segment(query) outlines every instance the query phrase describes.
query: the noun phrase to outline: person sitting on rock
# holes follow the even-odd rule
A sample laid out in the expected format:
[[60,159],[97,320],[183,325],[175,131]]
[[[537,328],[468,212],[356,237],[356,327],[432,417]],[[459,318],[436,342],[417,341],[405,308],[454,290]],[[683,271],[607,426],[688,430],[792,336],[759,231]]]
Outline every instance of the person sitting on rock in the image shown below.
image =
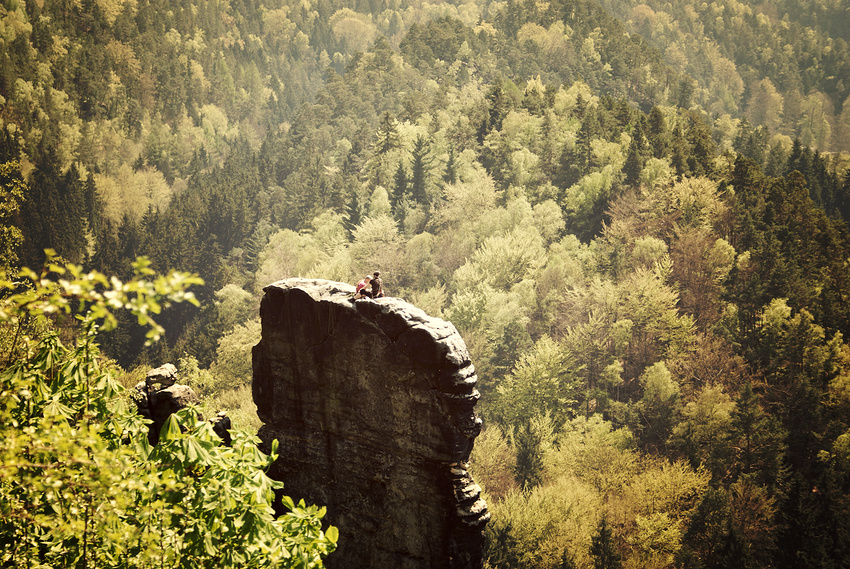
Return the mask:
[[384,293],[382,285],[382,280],[380,277],[380,271],[375,271],[371,279],[371,298],[376,298],[383,297]]
[[369,286],[372,278],[370,275],[366,275],[356,286],[356,290],[355,294],[354,299],[358,299],[366,297],[372,298],[372,292]]

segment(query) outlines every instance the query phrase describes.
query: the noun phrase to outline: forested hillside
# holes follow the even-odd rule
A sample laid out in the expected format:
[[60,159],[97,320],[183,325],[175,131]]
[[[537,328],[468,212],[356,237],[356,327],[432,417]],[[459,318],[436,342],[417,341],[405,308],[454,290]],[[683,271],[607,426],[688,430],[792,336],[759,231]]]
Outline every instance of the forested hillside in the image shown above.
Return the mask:
[[[310,1],[56,2],[6,0],[0,10],[0,150],[4,271],[13,278],[21,266],[40,266],[47,246],[65,259],[127,280],[135,257],[146,255],[156,271],[185,270],[204,278],[195,291],[201,306],[175,305],[161,314],[164,340],[147,348],[131,313],[116,313],[119,327],[102,335],[103,350],[129,373],[138,365],[175,361],[208,400],[250,421],[250,348],[260,337],[257,307],[263,286],[282,277],[301,276],[354,282],[379,268],[387,291],[454,323],[466,341],[478,371],[485,430],[477,441],[472,467],[494,514],[487,533],[487,564],[496,567],[842,567],[850,557],[850,240],[850,172],[850,60],[847,7],[840,2],[781,0],[753,4],[729,0],[708,3],[559,0],[455,3]],[[56,321],[64,335],[76,334],[71,322]]]
[[847,31],[850,24],[850,10],[842,2],[781,0],[753,3],[734,0],[705,3],[647,1],[641,4],[617,0],[601,0],[603,6],[662,52],[672,67],[698,80],[693,90],[694,99],[717,115],[728,114],[736,118],[746,118],[753,128],[764,127],[763,137],[781,135],[800,138],[804,145],[816,146],[822,151],[847,151],[850,146],[850,109],[845,105],[850,89],[850,66]]

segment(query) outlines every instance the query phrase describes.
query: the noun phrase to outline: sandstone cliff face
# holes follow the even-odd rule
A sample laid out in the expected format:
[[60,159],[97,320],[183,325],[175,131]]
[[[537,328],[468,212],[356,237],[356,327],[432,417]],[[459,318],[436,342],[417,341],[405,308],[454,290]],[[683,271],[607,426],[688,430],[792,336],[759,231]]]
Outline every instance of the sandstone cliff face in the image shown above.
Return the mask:
[[482,530],[490,516],[477,486],[466,471],[466,462],[481,425],[473,410],[478,397],[475,372],[463,341],[452,324],[432,317],[398,298],[350,300],[353,286],[329,281],[289,279],[267,286],[261,307],[262,339],[253,351],[253,394],[263,426],[259,433],[266,451],[276,437],[280,455],[269,475],[284,482],[286,495],[329,507],[327,519],[340,529],[339,549],[325,561],[329,568],[453,569],[481,567]]

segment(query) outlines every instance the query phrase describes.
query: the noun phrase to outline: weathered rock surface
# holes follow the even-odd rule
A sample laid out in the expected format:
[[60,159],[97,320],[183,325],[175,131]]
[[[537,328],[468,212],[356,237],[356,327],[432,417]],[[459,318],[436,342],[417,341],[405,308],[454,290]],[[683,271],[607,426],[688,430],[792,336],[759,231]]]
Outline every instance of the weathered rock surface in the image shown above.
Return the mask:
[[158,368],[153,369],[147,372],[145,381],[146,387],[151,387],[154,385],[159,384],[161,388],[166,388],[175,384],[177,379],[177,367],[170,363],[166,363]]
[[[149,442],[153,445],[157,444],[162,427],[170,415],[190,405],[199,403],[199,398],[190,386],[177,383],[177,368],[171,362],[147,372],[145,381],[139,382],[135,387],[132,397],[136,404],[137,410],[142,416],[153,421],[149,428],[148,436]],[[225,445],[230,445],[232,441],[229,431],[231,427],[230,418],[223,412],[219,412],[216,417],[210,420],[214,431],[223,441]]]
[[261,307],[262,339],[253,351],[253,393],[263,425],[259,434],[267,453],[273,439],[279,440],[279,456],[269,475],[284,482],[286,495],[328,507],[327,519],[341,530],[338,550],[325,560],[328,568],[461,569],[481,567],[483,529],[490,514],[465,466],[481,424],[473,409],[478,397],[475,372],[463,341],[452,324],[432,317],[398,298],[350,300],[353,286],[324,280],[287,279],[267,286]]
[[149,427],[148,440],[153,445],[157,444],[162,427],[170,415],[191,404],[200,402],[197,396],[190,386],[175,383],[159,390],[146,382],[139,382],[135,387],[135,393],[133,397],[137,407],[137,411],[144,417],[153,421]]

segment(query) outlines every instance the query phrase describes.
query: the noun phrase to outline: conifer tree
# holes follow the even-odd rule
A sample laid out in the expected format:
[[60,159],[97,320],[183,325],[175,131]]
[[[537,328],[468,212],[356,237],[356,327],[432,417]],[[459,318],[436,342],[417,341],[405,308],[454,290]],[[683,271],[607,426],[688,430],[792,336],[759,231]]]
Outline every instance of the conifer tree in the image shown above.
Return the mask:
[[609,527],[606,519],[604,516],[600,522],[596,533],[592,538],[592,544],[590,550],[591,556],[593,557],[595,569],[622,569],[622,559],[616,548],[613,537],[613,533]]
[[653,157],[658,158],[662,158],[668,155],[669,151],[669,134],[664,116],[660,109],[655,105],[651,110],[648,119],[647,131],[646,133],[652,152]]
[[761,166],[765,164],[765,155],[768,133],[766,128],[762,126],[753,127],[745,118],[740,127],[740,131],[734,142],[734,146],[738,152],[751,159]]
[[623,172],[625,176],[624,181],[625,184],[631,186],[636,186],[640,181],[640,175],[643,165],[643,161],[640,154],[640,150],[637,142],[634,138],[630,144],[630,145],[626,161],[623,167]]
[[716,146],[712,138],[710,129],[700,116],[691,113],[688,120],[687,137],[689,144],[690,150],[688,158],[688,166],[693,176],[712,176],[714,169],[713,163],[716,152]]
[[351,194],[346,207],[345,228],[350,240],[354,239],[354,231],[361,222],[362,220],[362,205],[360,199],[359,193],[356,188]]
[[100,228],[103,221],[103,213],[104,203],[98,192],[93,175],[90,171],[85,181],[83,192],[86,217],[88,221],[88,228],[92,235],[98,235],[100,232]]
[[579,119],[583,119],[584,115],[588,108],[588,103],[585,99],[583,95],[579,93],[576,98],[575,106],[574,106],[572,114]]
[[676,89],[673,91],[676,98],[676,105],[683,109],[689,109],[691,106],[696,83],[689,77],[682,77],[679,82]]
[[430,175],[430,170],[433,160],[430,154],[430,149],[426,138],[420,135],[415,140],[412,155],[410,190],[412,200],[418,204],[424,205],[428,205],[428,198],[427,191]]
[[379,128],[377,132],[376,153],[380,155],[386,154],[399,146],[399,135],[396,121],[389,111],[385,111],[381,116]]
[[679,178],[690,175],[689,162],[688,158],[689,150],[689,145],[684,135],[680,124],[677,123],[673,129],[671,140],[671,161]]
[[780,477],[783,469],[784,441],[785,434],[777,420],[773,417],[767,415],[761,407],[758,395],[754,392],[751,383],[747,383],[736,401],[736,405],[731,414],[732,420],[732,438],[735,455],[735,466],[739,476],[755,477],[758,483],[767,485],[771,487],[780,481]]
[[482,143],[488,134],[494,130],[501,130],[503,120],[510,110],[510,103],[501,82],[496,82],[490,89],[487,95],[487,112],[483,121],[478,130],[478,142]]
[[406,169],[401,159],[397,167],[394,177],[392,191],[390,194],[390,206],[397,221],[403,222],[405,215],[405,210],[410,192],[410,180]]
[[803,156],[803,147],[799,138],[795,138],[792,144],[792,147],[784,170],[783,175],[787,176],[791,172],[795,170],[801,171],[806,168],[800,164]]
[[457,162],[455,146],[451,145],[449,149],[449,153],[448,158],[443,176],[443,181],[448,184],[453,184],[457,182]]
[[58,158],[52,150],[47,150],[38,169],[34,173],[29,193],[21,208],[22,222],[21,226],[25,233],[22,259],[26,265],[36,266],[42,263],[45,249],[53,249],[61,256],[74,262],[81,262],[85,260],[86,252],[85,225],[85,207],[82,183],[79,179],[79,172],[76,167],[70,168],[66,174],[62,174]]
[[568,188],[577,182],[590,171],[592,154],[591,149],[591,141],[598,137],[600,132],[599,120],[596,111],[591,108],[585,114],[574,145],[571,149],[566,149],[562,155],[559,179],[561,187]]
[[782,175],[783,171],[788,160],[788,157],[785,153],[780,142],[772,145],[768,153],[765,166],[765,174],[769,176],[776,177]]
[[62,210],[53,212],[52,220],[56,229],[53,247],[60,251],[69,260],[76,263],[85,262],[87,255],[86,229],[88,222],[86,196],[86,185],[80,178],[80,174],[76,165],[72,165],[59,184],[58,192],[61,202],[55,205]]
[[841,217],[846,223],[850,224],[850,168],[845,173],[843,183],[836,197],[836,207]]
[[531,489],[538,485],[542,482],[543,462],[542,442],[539,430],[528,420],[518,426],[513,438],[516,452],[516,465],[514,471],[516,482],[524,489]]
[[122,260],[120,252],[120,247],[115,226],[109,218],[104,218],[99,224],[95,234],[96,247],[90,261],[91,267],[98,271],[110,274],[118,274]]
[[259,259],[262,251],[268,242],[269,236],[273,230],[272,225],[265,220],[261,220],[257,225],[245,244],[244,249],[245,249],[244,258],[246,270],[253,274],[259,267]]

